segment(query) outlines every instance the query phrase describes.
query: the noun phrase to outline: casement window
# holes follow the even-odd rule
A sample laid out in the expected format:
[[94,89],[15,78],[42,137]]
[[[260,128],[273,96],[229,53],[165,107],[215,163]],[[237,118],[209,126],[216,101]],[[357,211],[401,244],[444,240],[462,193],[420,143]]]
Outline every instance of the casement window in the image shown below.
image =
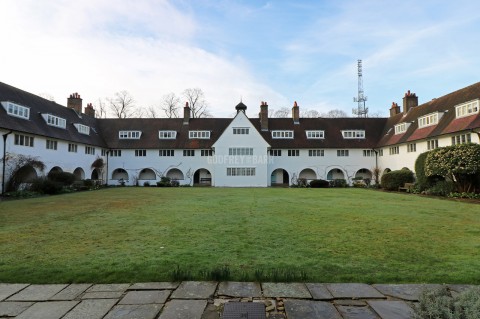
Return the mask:
[[299,155],[299,151],[298,149],[296,150],[288,150],[287,156],[288,155],[290,157],[298,157]]
[[383,149],[379,149],[378,152],[378,156],[383,156]]
[[191,157],[195,156],[195,150],[183,150],[183,156],[187,157]]
[[241,167],[243,168],[227,168],[227,176],[255,176],[255,168]]
[[249,156],[253,155],[253,148],[229,148],[229,155],[235,156],[238,155],[244,155]]
[[416,143],[410,143],[408,144],[407,145],[407,152],[416,152]]
[[68,146],[68,152],[77,153],[78,149],[78,145],[77,144],[69,143]]
[[316,149],[312,150],[308,150],[308,156],[311,157],[323,157],[324,155],[324,150],[322,149]]
[[308,130],[307,132],[306,130],[307,139],[323,139],[324,137],[324,131],[322,130]]
[[469,133],[465,134],[462,134],[454,136],[452,136],[452,145],[456,145],[461,144],[471,143],[471,134]]
[[95,155],[95,148],[90,146],[85,146],[85,154],[90,155]]
[[189,138],[192,139],[210,139],[210,131],[189,131]]
[[205,149],[201,150],[201,156],[205,157],[209,156],[213,156],[213,150],[209,149]]
[[277,139],[293,139],[294,135],[293,131],[277,130],[271,132],[272,134],[272,138]]
[[51,140],[47,139],[46,142],[46,149],[51,150],[57,150],[58,145],[58,141],[54,140]]
[[269,155],[272,156],[282,156],[282,154],[281,150],[277,149],[273,149],[269,150]]
[[428,150],[432,150],[437,148],[439,147],[438,140],[439,139],[431,139],[433,140],[428,140],[427,143],[427,148]]
[[142,132],[140,131],[135,131],[131,130],[133,131],[119,131],[119,138],[122,139],[140,139]]
[[375,156],[375,154],[374,150],[363,150],[363,156],[366,157],[371,157]]
[[399,154],[399,146],[393,146],[395,147],[390,147],[389,150],[389,154],[391,155],[395,155]]
[[428,114],[419,118],[418,119],[418,127],[421,128],[430,126],[438,124],[439,118],[439,112],[435,113]]
[[77,129],[77,130],[80,134],[89,135],[90,129],[90,127],[82,124],[76,123],[74,125]]
[[463,103],[455,107],[456,113],[456,118],[459,118],[468,116],[479,113],[479,101],[478,99],[476,100]]
[[135,151],[135,156],[138,157],[146,157],[146,150],[144,149],[138,149],[136,150]]
[[365,138],[365,131],[363,130],[343,130],[342,132],[343,138],[348,139],[352,139]]
[[172,149],[168,149],[170,150],[159,150],[159,156],[166,157],[173,157],[174,155],[174,150]]
[[66,120],[60,117],[55,116],[50,114],[42,114],[42,116],[46,122],[47,124],[47,125],[66,129]]
[[113,149],[115,150],[110,150],[109,152],[109,156],[112,157],[121,157],[122,155],[122,151],[118,149]]
[[16,104],[17,103],[10,102],[4,101],[6,102],[1,102],[2,105],[6,111],[8,115],[21,118],[24,119],[29,119],[30,112],[30,108]]
[[175,131],[171,131],[172,130],[168,131],[159,131],[159,139],[175,139],[176,137],[177,132]]
[[395,131],[395,135],[405,133],[407,130],[410,124],[411,123],[401,123],[396,125],[395,125],[394,129]]
[[348,157],[349,155],[349,150],[337,150],[337,157]]
[[249,128],[233,128],[233,134],[236,135],[248,135],[249,133]]
[[26,135],[19,134],[15,134],[14,137],[14,144],[16,145],[32,147],[34,146],[34,137]]

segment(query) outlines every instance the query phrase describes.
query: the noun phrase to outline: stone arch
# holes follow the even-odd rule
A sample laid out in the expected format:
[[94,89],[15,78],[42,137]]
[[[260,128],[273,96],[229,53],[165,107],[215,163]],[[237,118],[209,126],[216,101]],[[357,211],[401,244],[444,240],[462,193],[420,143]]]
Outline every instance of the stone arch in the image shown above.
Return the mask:
[[148,168],[145,168],[140,171],[138,179],[141,180],[156,180],[156,175],[154,171],[152,169]]
[[85,178],[85,174],[84,170],[80,167],[77,167],[73,172],[73,173],[75,176],[76,180],[84,180]]
[[204,168],[201,168],[196,170],[193,177],[193,181],[194,185],[198,185],[207,186],[211,185],[212,181],[212,176],[209,170]]
[[61,173],[63,172],[62,168],[58,167],[60,166],[55,166],[53,167],[52,167],[47,175],[48,177],[48,174],[55,173]]
[[327,180],[344,179],[346,179],[346,175],[343,170],[342,170],[338,168],[332,168],[334,169],[330,169],[327,174]]
[[121,168],[116,168],[112,173],[112,180],[119,180],[124,179],[122,180],[127,181],[129,177],[127,172],[125,169]]
[[271,186],[278,186],[285,185],[289,185],[289,182],[290,178],[289,174],[285,169],[281,168],[278,168],[271,172]]
[[373,174],[372,173],[371,171],[365,168],[361,168],[363,169],[360,169],[356,172],[355,177],[356,178],[368,179],[372,179]]
[[299,177],[300,179],[304,179],[308,181],[312,180],[317,179],[317,175],[314,170],[310,168],[305,168],[307,169],[304,169],[300,172]]
[[172,180],[184,180],[184,176],[183,172],[179,169],[177,168],[172,168],[167,172],[166,177],[168,177]]

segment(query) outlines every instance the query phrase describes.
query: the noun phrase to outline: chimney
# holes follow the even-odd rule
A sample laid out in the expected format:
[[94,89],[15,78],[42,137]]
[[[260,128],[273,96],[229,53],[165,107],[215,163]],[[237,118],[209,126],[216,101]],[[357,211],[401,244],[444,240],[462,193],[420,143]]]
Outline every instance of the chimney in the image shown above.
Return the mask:
[[67,107],[76,111],[78,115],[82,113],[82,99],[81,99],[79,94],[77,93],[72,93],[67,100]]
[[259,117],[262,131],[268,131],[268,106],[267,102],[263,102],[263,100],[261,103]]
[[84,110],[84,112],[86,115],[94,118],[95,116],[95,109],[93,107],[92,103],[88,103]]
[[292,108],[292,116],[294,124],[299,124],[299,108],[296,101],[295,100],[294,105]]
[[418,98],[415,93],[411,93],[410,90],[408,90],[403,99],[403,113],[405,114],[413,107],[419,106],[418,105]]
[[397,103],[393,102],[392,101],[392,105],[390,109],[390,117],[391,117],[395,115],[400,113],[400,107]]
[[186,102],[184,109],[184,116],[183,123],[184,125],[188,125],[189,123],[190,118],[191,114],[191,110],[188,104],[188,102]]

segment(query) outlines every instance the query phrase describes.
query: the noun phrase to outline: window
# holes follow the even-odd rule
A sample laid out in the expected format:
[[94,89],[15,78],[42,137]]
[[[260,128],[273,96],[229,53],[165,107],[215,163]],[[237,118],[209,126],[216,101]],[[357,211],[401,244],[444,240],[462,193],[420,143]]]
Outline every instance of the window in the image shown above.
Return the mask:
[[288,156],[292,156],[291,157],[295,156],[299,156],[299,150],[288,150]]
[[9,115],[25,119],[29,119],[30,109],[30,108],[23,106],[10,102],[1,102],[8,115]]
[[116,149],[114,150],[110,150],[109,152],[109,156],[114,157],[121,157],[122,154],[121,150]]
[[119,138],[122,139],[140,139],[142,132],[140,131],[119,131]]
[[469,133],[465,134],[464,134],[453,136],[452,137],[452,145],[456,145],[461,144],[471,143],[471,134]]
[[255,168],[251,168],[244,167],[240,168],[227,168],[227,176],[255,176]]
[[337,150],[337,157],[348,157],[349,155],[349,150]]
[[416,143],[410,143],[408,144],[407,145],[407,152],[416,152]]
[[213,156],[213,150],[205,149],[206,150],[201,150],[201,156]]
[[459,105],[455,107],[456,113],[456,118],[459,118],[468,116],[474,114],[479,113],[479,101],[478,99],[476,100],[467,102]]
[[366,157],[371,157],[375,156],[375,154],[374,150],[363,150],[363,156]]
[[171,150],[159,150],[159,156],[166,157],[170,157],[174,156],[174,151],[173,149]]
[[54,140],[48,140],[47,138],[46,143],[46,149],[53,150],[57,150],[58,144],[58,142]]
[[399,146],[394,146],[396,147],[390,147],[389,150],[389,154],[391,155],[395,155],[399,154]]
[[66,120],[62,118],[49,114],[42,114],[42,116],[45,120],[48,125],[57,127],[62,128],[66,128]]
[[427,143],[427,148],[428,150],[432,150],[437,148],[439,147],[438,140],[439,139],[435,139],[431,140],[428,140]]
[[85,154],[91,155],[95,155],[95,148],[90,146],[85,146]]
[[323,157],[324,155],[324,150],[309,150],[308,152],[310,157]]
[[77,131],[81,134],[89,135],[90,129],[90,127],[82,124],[76,123],[74,125],[77,129]]
[[378,155],[381,156],[383,156],[383,149],[379,149],[378,151]]
[[294,136],[293,131],[272,131],[272,138],[279,139],[285,138],[286,139],[292,139]]
[[281,155],[281,150],[276,149],[272,149],[269,151],[269,155],[272,156],[281,156],[282,154]]
[[69,143],[68,146],[68,152],[77,153],[78,147],[78,145],[76,144]]
[[106,156],[107,154],[107,150],[103,149],[101,149],[101,156]]
[[159,139],[175,139],[176,137],[176,131],[159,131]]
[[421,128],[430,126],[438,124],[439,116],[439,114],[437,113],[431,113],[419,118],[418,119],[418,127]]
[[323,139],[324,137],[324,131],[322,130],[316,130],[312,131],[306,131],[307,138],[310,139]]
[[14,144],[16,145],[32,147],[34,146],[34,137],[28,136],[27,135],[15,134],[14,139]]
[[343,131],[342,132],[343,138],[348,139],[365,138],[365,131],[363,130],[345,130]]
[[193,156],[191,157],[195,156],[195,150],[183,150],[183,156]]
[[253,155],[253,148],[229,148],[229,155],[234,155],[232,156],[241,155],[245,155],[250,156],[248,155]]
[[395,124],[394,130],[395,128],[395,134],[400,134],[405,133],[410,124],[411,123],[401,123],[396,125]]
[[235,135],[240,134],[244,135],[249,134],[249,128],[233,128],[233,134]]
[[139,149],[135,150],[135,156],[138,157],[145,157],[146,155],[146,150],[144,149]]
[[189,138],[192,139],[209,139],[210,137],[210,131],[189,131]]

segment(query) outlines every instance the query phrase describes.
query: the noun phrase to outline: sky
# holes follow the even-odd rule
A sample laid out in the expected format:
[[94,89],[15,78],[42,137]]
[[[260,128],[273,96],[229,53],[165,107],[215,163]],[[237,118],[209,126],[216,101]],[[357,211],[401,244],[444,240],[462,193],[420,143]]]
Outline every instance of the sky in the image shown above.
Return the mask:
[[32,93],[51,97],[64,106],[70,93],[79,92],[85,105],[113,96],[116,92],[127,90],[133,97],[138,107],[159,107],[163,96],[172,92],[180,96],[186,88],[200,88],[204,93],[211,114],[216,117],[231,117],[240,101],[247,105],[247,116],[257,117],[262,100],[266,101],[271,109],[291,108],[295,100],[302,110],[316,110],[321,113],[334,109],[340,109],[351,115],[358,89],[357,60],[361,58],[363,65],[363,85],[370,114],[388,116],[392,101],[401,104],[405,91],[410,90],[419,96],[420,104],[480,81],[480,2],[469,0],[323,0],[311,1],[171,0],[0,0],[0,17],[0,81]]

